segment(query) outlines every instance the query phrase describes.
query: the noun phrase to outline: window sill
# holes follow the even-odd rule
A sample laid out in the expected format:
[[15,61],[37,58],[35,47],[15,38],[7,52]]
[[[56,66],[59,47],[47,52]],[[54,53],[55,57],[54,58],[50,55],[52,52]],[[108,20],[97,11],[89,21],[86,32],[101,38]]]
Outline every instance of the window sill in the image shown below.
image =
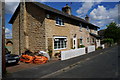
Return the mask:
[[82,30],[78,30],[81,32],[82,32]]
[[54,24],[57,26],[66,26],[64,25]]
[[67,48],[61,48],[59,49],[53,49],[56,50],[62,50]]

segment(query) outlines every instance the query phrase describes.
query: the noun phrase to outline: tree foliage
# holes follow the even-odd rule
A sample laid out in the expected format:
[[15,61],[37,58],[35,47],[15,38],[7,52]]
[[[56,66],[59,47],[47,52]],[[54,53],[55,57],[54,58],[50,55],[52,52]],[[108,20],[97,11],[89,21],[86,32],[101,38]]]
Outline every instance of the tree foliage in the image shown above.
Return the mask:
[[112,44],[114,43],[114,40],[110,38],[105,38],[104,40],[103,38],[103,43],[107,43]]
[[118,42],[120,39],[120,26],[119,28],[115,22],[111,22],[108,26],[107,24],[107,29],[105,31],[104,36],[105,38],[109,38],[114,40],[114,42]]

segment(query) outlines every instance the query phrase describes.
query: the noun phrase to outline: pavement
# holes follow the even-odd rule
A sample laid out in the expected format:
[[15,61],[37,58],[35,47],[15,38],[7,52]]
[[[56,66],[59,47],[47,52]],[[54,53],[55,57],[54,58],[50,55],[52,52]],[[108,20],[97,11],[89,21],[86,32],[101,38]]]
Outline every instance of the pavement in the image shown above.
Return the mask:
[[[9,74],[20,71],[25,70],[31,68],[32,68],[43,65],[43,64],[36,64],[30,63],[18,62],[18,64],[10,64],[6,67],[7,73],[8,74]],[[46,63],[45,64],[50,64],[58,60],[52,60]]]
[[22,70],[5,75],[7,76],[3,79],[8,79],[12,78],[11,79],[15,78],[19,79],[17,78],[46,78],[50,76],[65,70],[69,69],[83,61],[84,62],[85,60],[89,60],[91,58],[95,57],[100,54],[110,50],[116,46],[112,46],[114,47],[107,48],[100,50],[95,51],[81,56],[66,60],[62,61],[59,60],[52,63],[44,64],[40,66],[37,66],[23,70]]

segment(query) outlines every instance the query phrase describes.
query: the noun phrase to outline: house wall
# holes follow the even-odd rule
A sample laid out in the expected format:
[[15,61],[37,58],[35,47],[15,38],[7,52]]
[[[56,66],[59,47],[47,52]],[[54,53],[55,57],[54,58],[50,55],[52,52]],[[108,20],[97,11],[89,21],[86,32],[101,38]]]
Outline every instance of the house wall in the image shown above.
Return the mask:
[[45,21],[44,23],[45,15],[45,11],[37,6],[31,3],[27,3],[26,10],[27,8],[27,34],[28,38],[29,42],[28,40],[29,48],[32,52],[33,51],[43,50],[46,51],[45,46]]
[[100,41],[100,39],[97,39],[96,42],[96,48],[97,48],[101,46]]
[[19,23],[20,25],[19,20],[20,22],[19,15],[21,14],[18,14],[12,26],[12,30],[13,44],[13,53],[15,54],[19,54],[19,38],[20,34],[19,36],[19,29],[20,31],[19,27],[20,29]]
[[24,49],[28,49],[32,51],[45,50],[46,50],[45,47],[45,33],[44,18],[45,18],[44,15],[45,15],[44,10],[41,9],[31,3],[26,3],[28,4],[24,6],[20,6],[23,8],[21,9],[20,10],[20,14],[18,14],[14,22],[13,23],[13,53],[18,54],[22,53],[26,50]]
[[91,28],[90,32],[95,34],[98,35],[98,31],[92,30]]
[[[50,46],[52,51],[53,51],[53,56],[55,52],[60,50],[54,50],[53,47],[54,43],[53,45],[54,41],[53,37],[56,36],[62,36],[67,37],[67,48],[62,50],[64,50],[68,49],[66,50],[70,49],[70,38],[71,40],[70,36],[71,38],[70,33],[69,24],[65,23],[65,26],[61,26],[55,25],[56,21],[55,20],[55,16],[53,15],[52,14],[48,20],[46,17],[45,22],[45,29],[46,33],[45,31],[46,37],[46,49],[49,49]],[[52,43],[52,44],[51,45],[51,43]]]
[[[70,50],[72,47],[73,42],[70,40],[73,39],[73,38],[76,33],[77,41],[77,47],[79,43],[78,41],[80,40],[80,37],[83,37],[83,45],[88,46],[92,44],[88,43],[87,42],[87,38],[90,37],[89,32],[90,31],[85,30],[87,29],[83,27],[82,29],[82,33],[80,30],[79,26],[75,25],[72,24],[72,20],[69,19],[64,17],[53,14],[49,14],[50,16],[50,18],[45,18],[45,29],[46,33],[45,31],[46,37],[46,49],[48,49],[50,45],[52,48],[51,48],[53,51],[53,55],[59,51]],[[63,36],[67,37],[67,48],[66,49],[58,50],[54,50],[53,47],[54,44],[50,44],[49,46],[49,43],[54,43],[54,39],[52,38],[55,36]],[[56,19],[55,21],[56,16],[62,18],[64,21],[64,26],[62,26],[56,25]]]
[[[14,22],[13,25],[13,52],[17,54],[22,53],[24,52],[26,48],[32,51],[36,51],[41,50],[48,51],[50,48],[53,52],[53,56],[57,51],[61,51],[61,50],[55,50],[53,49],[54,41],[53,37],[58,36],[62,36],[67,37],[67,48],[62,50],[62,51],[67,50],[70,50],[72,48],[72,44],[73,44],[72,40],[75,34],[76,34],[77,42],[77,46],[78,46],[80,38],[82,37],[83,39],[83,45],[87,46],[86,47],[90,45],[91,39],[88,40],[90,41],[88,44],[87,42],[87,38],[90,38],[89,31],[85,30],[87,29],[83,27],[81,32],[79,26],[75,24],[77,22],[73,22],[74,20],[69,19],[65,17],[51,13],[50,14],[50,18],[46,18],[46,11],[32,3],[26,3],[26,5],[22,6],[21,7],[20,11],[21,13],[17,15],[17,17]],[[60,17],[60,18],[64,19],[64,24],[66,25],[62,26],[56,25],[56,21],[55,19],[56,17]],[[91,32],[95,33],[94,30],[91,30]]]

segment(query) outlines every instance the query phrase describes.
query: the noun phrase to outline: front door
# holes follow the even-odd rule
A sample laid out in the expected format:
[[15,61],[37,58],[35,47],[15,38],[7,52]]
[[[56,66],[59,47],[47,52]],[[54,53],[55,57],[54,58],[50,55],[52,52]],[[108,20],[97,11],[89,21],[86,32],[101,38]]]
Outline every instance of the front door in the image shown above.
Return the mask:
[[76,49],[77,49],[77,38],[73,38],[73,48]]

